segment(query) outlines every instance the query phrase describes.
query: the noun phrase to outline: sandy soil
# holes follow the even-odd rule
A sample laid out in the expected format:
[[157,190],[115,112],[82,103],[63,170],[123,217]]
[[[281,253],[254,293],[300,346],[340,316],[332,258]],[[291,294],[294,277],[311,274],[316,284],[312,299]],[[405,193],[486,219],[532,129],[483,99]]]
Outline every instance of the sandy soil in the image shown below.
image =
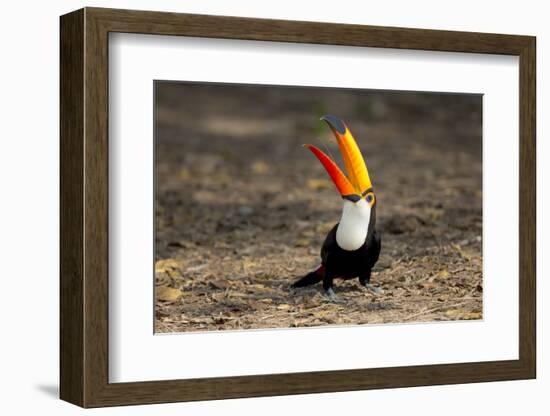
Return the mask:
[[[170,332],[381,323],[482,319],[482,286],[481,100],[479,96],[267,88],[157,83],[156,88],[156,183],[155,206],[156,332]],[[317,119],[324,113],[336,114],[347,122],[365,155],[377,197],[377,227],[382,233],[382,254],[370,281],[385,290],[381,296],[365,291],[356,280],[334,284],[340,303],[328,302],[319,285],[303,289],[290,289],[289,284],[319,264],[319,251],[326,234],[340,217],[341,199],[318,162],[301,144],[312,143],[326,149],[339,160],[338,149],[327,127]]]

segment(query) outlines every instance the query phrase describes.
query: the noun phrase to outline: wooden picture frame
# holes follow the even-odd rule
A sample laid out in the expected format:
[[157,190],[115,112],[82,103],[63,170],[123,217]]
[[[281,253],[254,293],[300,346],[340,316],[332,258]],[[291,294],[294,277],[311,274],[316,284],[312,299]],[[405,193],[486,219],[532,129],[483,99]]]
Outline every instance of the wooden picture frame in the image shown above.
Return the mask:
[[[342,391],[536,378],[536,326],[535,251],[536,247],[535,118],[535,37],[522,36],[336,24],[92,8],[86,8],[62,16],[60,21],[61,37],[61,122],[61,169],[60,366],[60,395],[62,399],[83,407],[91,407]],[[108,36],[111,32],[288,42],[509,55],[519,56],[520,84],[520,188],[519,317],[519,359],[515,360],[281,374],[125,383],[109,383],[108,374],[108,52]]]

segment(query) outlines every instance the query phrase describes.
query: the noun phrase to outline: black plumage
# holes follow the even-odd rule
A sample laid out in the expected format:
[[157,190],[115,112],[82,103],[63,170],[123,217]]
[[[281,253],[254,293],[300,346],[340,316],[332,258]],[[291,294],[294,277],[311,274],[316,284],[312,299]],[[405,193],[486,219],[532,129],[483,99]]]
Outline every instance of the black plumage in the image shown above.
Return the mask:
[[339,278],[346,280],[357,277],[362,285],[369,285],[372,269],[378,260],[381,248],[381,234],[375,229],[376,218],[375,211],[377,206],[373,206],[367,234],[364,244],[359,249],[350,251],[340,248],[336,240],[336,234],[339,223],[334,226],[327,235],[321,249],[321,258],[322,264],[315,270],[309,273],[294,283],[292,287],[303,287],[323,281],[323,288],[328,293],[332,291],[333,284],[333,280]]

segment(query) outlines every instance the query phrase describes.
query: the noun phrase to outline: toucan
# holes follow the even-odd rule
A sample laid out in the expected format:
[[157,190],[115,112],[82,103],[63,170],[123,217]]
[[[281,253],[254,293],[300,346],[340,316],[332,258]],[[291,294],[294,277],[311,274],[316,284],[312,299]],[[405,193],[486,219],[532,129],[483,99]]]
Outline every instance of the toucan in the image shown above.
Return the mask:
[[351,132],[344,122],[335,116],[331,115],[325,115],[320,119],[327,123],[335,136],[341,153],[348,176],[343,173],[335,162],[322,151],[313,145],[307,144],[303,145],[314,154],[324,167],[343,199],[343,207],[340,221],[331,229],[326,237],[321,249],[321,265],[292,284],[293,288],[308,286],[322,281],[324,290],[329,300],[338,300],[332,286],[334,278],[350,279],[358,277],[360,284],[375,293],[382,293],[381,289],[370,284],[371,272],[373,267],[378,260],[381,248],[381,235],[376,229],[376,215],[377,201],[365,162],[358,146]]

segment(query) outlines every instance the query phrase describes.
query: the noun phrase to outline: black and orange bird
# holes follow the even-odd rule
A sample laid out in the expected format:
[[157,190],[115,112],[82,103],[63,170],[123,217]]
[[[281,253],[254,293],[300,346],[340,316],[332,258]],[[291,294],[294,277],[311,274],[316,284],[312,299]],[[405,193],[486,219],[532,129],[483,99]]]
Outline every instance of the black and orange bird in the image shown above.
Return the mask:
[[321,250],[321,265],[292,284],[293,288],[308,286],[322,281],[325,293],[332,301],[337,299],[333,287],[333,280],[337,278],[350,279],[358,277],[360,284],[375,293],[381,293],[381,289],[370,284],[371,270],[378,260],[381,247],[381,237],[376,228],[376,215],[377,201],[365,162],[358,146],[350,131],[343,121],[332,115],[326,115],[321,118],[330,127],[336,138],[348,176],[341,171],[337,164],[318,148],[309,144],[304,145],[314,154],[325,168],[343,199],[343,207],[340,220],[330,231],[326,237]]

